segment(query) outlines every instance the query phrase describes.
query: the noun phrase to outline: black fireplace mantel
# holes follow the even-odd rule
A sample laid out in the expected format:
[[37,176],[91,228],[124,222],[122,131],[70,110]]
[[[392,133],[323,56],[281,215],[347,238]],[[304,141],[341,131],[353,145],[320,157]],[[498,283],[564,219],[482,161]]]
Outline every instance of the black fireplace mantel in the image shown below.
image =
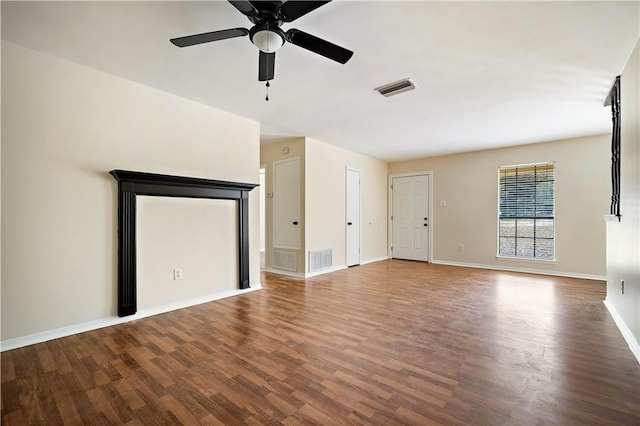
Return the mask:
[[118,182],[118,316],[122,317],[135,314],[137,310],[136,257],[136,195],[173,197],[238,200],[239,283],[238,288],[243,289],[249,288],[249,226],[248,215],[249,211],[248,200],[249,193],[258,184],[223,181],[130,171],[120,170],[112,170],[110,173]]

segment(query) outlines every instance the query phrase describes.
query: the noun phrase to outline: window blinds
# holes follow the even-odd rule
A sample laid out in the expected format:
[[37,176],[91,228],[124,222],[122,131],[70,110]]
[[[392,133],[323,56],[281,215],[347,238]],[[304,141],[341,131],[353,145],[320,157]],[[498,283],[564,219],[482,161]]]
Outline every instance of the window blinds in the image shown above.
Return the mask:
[[555,246],[554,242],[555,232],[554,220],[555,212],[555,172],[553,163],[502,167],[499,171],[499,245],[498,256],[516,257],[551,260],[555,258]]

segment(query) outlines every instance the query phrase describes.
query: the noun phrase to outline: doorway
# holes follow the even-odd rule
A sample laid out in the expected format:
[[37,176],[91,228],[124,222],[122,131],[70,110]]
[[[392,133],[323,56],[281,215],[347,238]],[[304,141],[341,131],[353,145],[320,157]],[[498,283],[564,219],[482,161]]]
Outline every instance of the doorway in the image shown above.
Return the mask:
[[422,261],[430,261],[431,231],[431,172],[424,172],[406,175],[396,175],[390,177],[391,224],[390,228],[391,232],[391,258]]

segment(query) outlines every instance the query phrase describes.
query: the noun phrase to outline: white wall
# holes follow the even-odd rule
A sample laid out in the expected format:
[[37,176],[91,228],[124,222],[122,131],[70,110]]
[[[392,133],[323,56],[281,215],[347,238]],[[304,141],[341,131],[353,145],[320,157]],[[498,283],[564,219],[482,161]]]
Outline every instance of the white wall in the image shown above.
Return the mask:
[[[259,123],[144,86],[5,42],[2,46],[2,267],[2,341],[54,329],[116,316],[117,184],[107,171],[120,169],[254,183],[259,180]],[[257,230],[250,233],[251,285],[259,285],[259,194],[255,189],[250,195],[250,229]],[[190,294],[178,293],[172,297],[189,298]],[[236,288],[237,282],[228,282],[226,288]],[[166,270],[172,265],[156,265]]]
[[[620,199],[621,217],[619,222],[616,217],[607,221],[607,305],[640,363],[640,192],[640,42],[638,42],[621,76],[621,195]],[[621,289],[621,280],[625,282],[624,295]]]
[[[532,270],[550,273],[603,278],[605,274],[605,228],[601,217],[608,211],[610,192],[610,135],[596,136],[430,158],[393,163],[389,164],[389,174],[433,170],[433,216],[431,223],[433,234],[433,262],[473,265],[519,270]],[[519,261],[497,258],[498,171],[499,166],[534,163],[539,162],[556,162],[556,259],[555,263]],[[457,251],[458,244],[464,244],[464,252]],[[446,207],[440,207],[439,200],[446,201]]]

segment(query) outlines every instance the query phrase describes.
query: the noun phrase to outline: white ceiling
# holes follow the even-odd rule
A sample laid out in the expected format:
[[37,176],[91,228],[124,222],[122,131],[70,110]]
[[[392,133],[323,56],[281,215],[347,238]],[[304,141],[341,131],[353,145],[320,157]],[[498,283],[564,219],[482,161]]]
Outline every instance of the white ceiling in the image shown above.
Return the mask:
[[[544,141],[609,132],[610,112],[601,105],[615,77],[622,71],[640,31],[639,2],[394,2],[337,1],[324,6],[282,28],[298,28],[355,51],[353,59],[344,66],[288,43],[278,51],[269,102],[264,102],[265,86],[257,81],[258,50],[244,37],[180,49],[169,43],[169,38],[234,27],[251,27],[251,23],[226,1],[174,2],[2,2],[2,39],[259,121],[263,138],[307,136],[388,161]],[[410,76],[419,89],[389,98],[381,97],[373,88]]]

